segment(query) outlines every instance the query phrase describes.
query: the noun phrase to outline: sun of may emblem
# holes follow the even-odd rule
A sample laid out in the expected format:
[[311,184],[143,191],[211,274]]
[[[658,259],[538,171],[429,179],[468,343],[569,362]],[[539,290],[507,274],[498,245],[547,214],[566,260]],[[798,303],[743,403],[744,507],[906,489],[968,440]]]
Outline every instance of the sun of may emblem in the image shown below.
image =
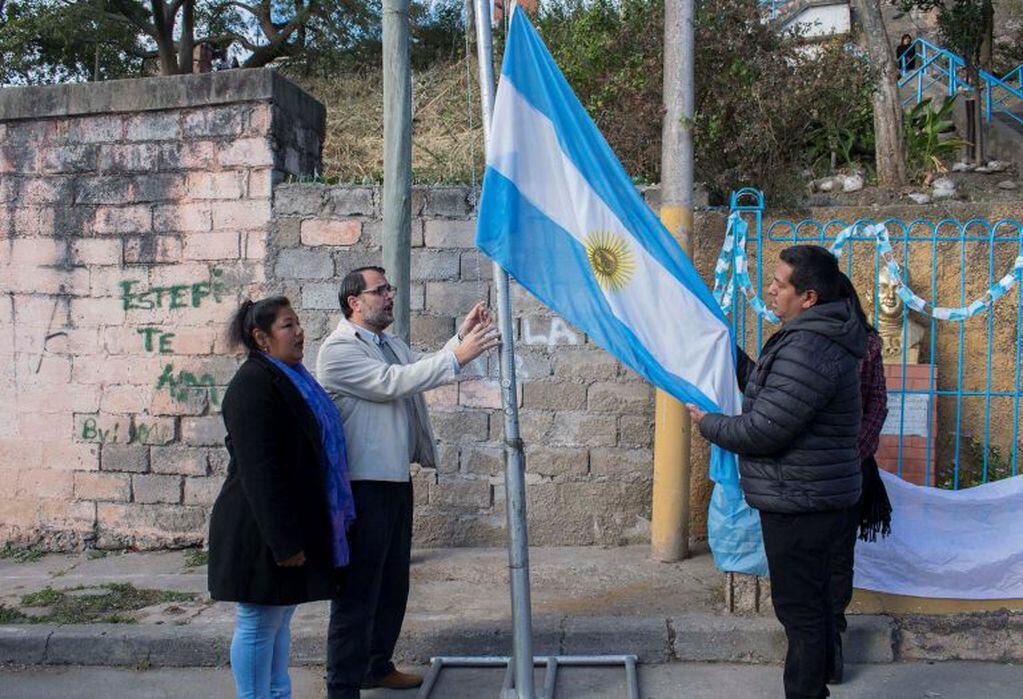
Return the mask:
[[618,291],[626,285],[635,270],[635,263],[632,251],[623,237],[610,231],[597,231],[588,235],[584,243],[588,259],[599,285],[607,291]]

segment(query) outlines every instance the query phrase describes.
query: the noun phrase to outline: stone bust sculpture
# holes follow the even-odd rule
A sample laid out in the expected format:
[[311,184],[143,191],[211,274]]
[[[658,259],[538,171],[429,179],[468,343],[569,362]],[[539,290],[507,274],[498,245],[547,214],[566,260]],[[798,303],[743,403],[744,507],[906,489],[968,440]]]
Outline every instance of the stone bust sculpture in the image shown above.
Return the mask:
[[904,330],[903,300],[896,294],[900,283],[891,276],[886,267],[882,266],[879,273],[878,284],[878,331],[882,340],[882,354],[884,363],[903,363],[903,344],[905,340],[906,364],[916,364],[919,360],[920,343],[924,335],[924,328],[907,315],[905,319],[906,326]]

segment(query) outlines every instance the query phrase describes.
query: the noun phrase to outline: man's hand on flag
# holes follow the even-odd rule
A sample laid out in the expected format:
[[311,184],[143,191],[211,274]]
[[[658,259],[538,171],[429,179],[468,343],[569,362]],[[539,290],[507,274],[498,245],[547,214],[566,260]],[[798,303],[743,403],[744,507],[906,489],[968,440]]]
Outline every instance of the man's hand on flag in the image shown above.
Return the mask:
[[693,404],[686,404],[687,409],[688,409],[694,426],[698,428],[703,418],[707,413]]

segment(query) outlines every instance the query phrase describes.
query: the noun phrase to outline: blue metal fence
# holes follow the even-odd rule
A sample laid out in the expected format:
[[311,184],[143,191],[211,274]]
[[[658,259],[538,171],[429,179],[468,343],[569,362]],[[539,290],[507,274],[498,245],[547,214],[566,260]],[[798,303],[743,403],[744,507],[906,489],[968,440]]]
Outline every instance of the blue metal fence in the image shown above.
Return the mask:
[[[813,219],[765,221],[763,195],[755,189],[743,189],[732,194],[731,213],[747,224],[749,251],[734,250],[735,269],[741,293],[724,294],[737,341],[755,356],[772,328],[770,314],[759,304],[779,251],[791,244],[838,245],[844,270],[855,282],[867,310],[877,324],[879,307],[878,276],[883,267],[901,273],[905,298],[917,297],[902,307],[903,341],[907,340],[910,319],[924,327],[919,364],[926,367],[927,380],[915,383],[907,377],[907,360],[904,352],[896,386],[889,385],[889,419],[886,428],[897,441],[897,472],[907,478],[904,467],[911,460],[926,464],[926,472],[915,481],[956,489],[1019,474],[1021,466],[1021,424],[1023,401],[1023,226],[1016,220],[952,219],[817,220]],[[926,409],[925,439],[919,439],[919,420],[911,429],[906,419],[919,410]],[[956,309],[942,308],[940,304],[960,306]],[[722,259],[732,255],[726,246]]]
[[789,10],[789,8],[795,4],[796,0],[757,0],[762,12],[773,21]]

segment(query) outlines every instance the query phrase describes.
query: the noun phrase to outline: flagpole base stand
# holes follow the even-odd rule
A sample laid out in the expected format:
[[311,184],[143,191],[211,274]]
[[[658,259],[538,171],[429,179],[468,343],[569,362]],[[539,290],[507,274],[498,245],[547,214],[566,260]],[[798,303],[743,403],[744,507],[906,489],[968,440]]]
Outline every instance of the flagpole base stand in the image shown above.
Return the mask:
[[[578,656],[534,656],[533,661],[534,666],[545,666],[544,692],[540,696],[526,699],[554,699],[558,668],[562,666],[593,667],[623,665],[626,676],[627,699],[639,699],[637,666],[638,658],[634,655],[580,655]],[[506,667],[503,683],[498,695],[499,699],[519,699],[514,687],[514,669],[513,658],[508,656],[451,656],[431,658],[431,666],[417,695],[417,699],[428,699],[444,667],[473,667],[477,668]]]

